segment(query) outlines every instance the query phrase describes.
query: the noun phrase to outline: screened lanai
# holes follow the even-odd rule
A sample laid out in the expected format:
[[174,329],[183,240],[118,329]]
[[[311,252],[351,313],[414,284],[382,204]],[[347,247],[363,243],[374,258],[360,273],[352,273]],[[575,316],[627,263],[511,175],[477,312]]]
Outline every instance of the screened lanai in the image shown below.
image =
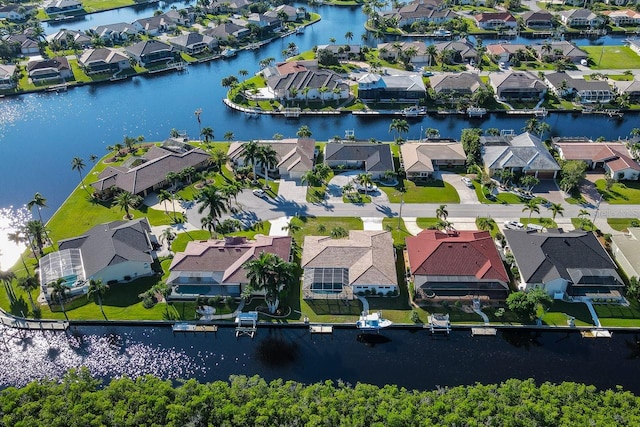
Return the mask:
[[81,252],[79,248],[71,248],[51,253],[41,258],[39,263],[40,269],[40,278],[43,290],[46,291],[47,285],[61,278],[65,280],[65,287],[74,288],[86,280]]

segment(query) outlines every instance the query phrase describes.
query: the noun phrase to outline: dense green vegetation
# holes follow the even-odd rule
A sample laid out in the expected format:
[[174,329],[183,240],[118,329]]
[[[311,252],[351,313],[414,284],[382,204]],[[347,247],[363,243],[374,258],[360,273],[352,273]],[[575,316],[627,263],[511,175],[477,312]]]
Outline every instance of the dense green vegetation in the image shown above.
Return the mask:
[[279,379],[269,383],[258,377],[231,376],[230,382],[219,381],[203,385],[191,379],[174,388],[171,382],[148,376],[134,380],[127,378],[115,379],[104,387],[85,370],[71,371],[60,381],[34,382],[21,389],[9,388],[0,393],[2,424],[12,426],[46,425],[51,426],[186,426],[271,426],[278,425],[335,426],[400,426],[437,425],[460,426],[483,425],[506,426],[552,426],[599,425],[622,426],[640,425],[640,399],[629,392],[621,390],[598,391],[594,386],[571,383],[536,385],[532,379],[524,381],[512,379],[498,385],[461,386],[433,391],[411,391],[389,384],[382,388],[366,384],[348,385],[340,381],[336,384],[330,381],[309,385]]

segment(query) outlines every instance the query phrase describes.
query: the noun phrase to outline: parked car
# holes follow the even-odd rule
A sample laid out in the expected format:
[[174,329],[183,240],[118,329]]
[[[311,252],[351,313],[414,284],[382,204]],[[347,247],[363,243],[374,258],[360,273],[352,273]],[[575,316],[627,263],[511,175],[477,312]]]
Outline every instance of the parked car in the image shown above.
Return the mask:
[[507,64],[504,62],[499,62],[499,68],[502,69],[507,69]]
[[260,189],[255,189],[252,191],[254,195],[261,198],[265,198],[267,197],[267,193],[264,190]]
[[366,187],[366,191],[364,186],[360,184],[356,184],[356,188],[359,193],[366,193],[364,192],[370,193],[374,193],[378,191],[378,187],[375,185],[370,185]]
[[520,230],[524,229],[524,224],[518,221],[512,220],[511,221],[507,221],[504,223],[504,227],[508,229],[515,230]]
[[468,187],[470,188],[474,188],[474,186],[472,180],[466,177],[462,177],[461,179],[464,184]]

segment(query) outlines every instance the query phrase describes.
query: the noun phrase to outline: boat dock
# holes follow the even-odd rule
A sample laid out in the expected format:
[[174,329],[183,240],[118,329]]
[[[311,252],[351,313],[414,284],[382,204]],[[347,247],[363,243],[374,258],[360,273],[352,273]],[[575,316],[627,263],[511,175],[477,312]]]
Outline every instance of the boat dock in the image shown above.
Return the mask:
[[449,314],[444,314],[434,313],[428,316],[428,322],[429,322],[428,326],[432,334],[441,333],[446,333],[447,335],[450,333],[451,329]]
[[252,338],[254,337],[257,330],[258,312],[254,311],[244,313],[239,313],[235,320],[236,325],[236,338],[243,336],[248,336]]
[[218,325],[209,325],[192,323],[182,322],[177,322],[172,325],[172,330],[175,334],[175,332],[211,332],[216,333],[218,329]]
[[66,321],[44,321],[30,320],[0,316],[0,323],[13,329],[20,330],[49,331],[66,331],[69,327],[69,323]]
[[488,111],[484,108],[476,107],[471,107],[467,108],[467,113],[468,117],[483,117],[487,112]]
[[548,111],[544,108],[536,108],[534,109],[523,109],[507,110],[505,111],[507,115],[532,115],[536,117],[545,117],[548,115]]
[[333,332],[333,326],[329,325],[309,325],[309,330],[311,334],[332,334]]
[[472,327],[471,329],[471,333],[472,337],[479,336],[496,336],[497,334],[497,330],[496,328],[488,327]]
[[603,329],[593,329],[589,330],[581,331],[581,336],[584,338],[611,338],[612,335],[610,331]]

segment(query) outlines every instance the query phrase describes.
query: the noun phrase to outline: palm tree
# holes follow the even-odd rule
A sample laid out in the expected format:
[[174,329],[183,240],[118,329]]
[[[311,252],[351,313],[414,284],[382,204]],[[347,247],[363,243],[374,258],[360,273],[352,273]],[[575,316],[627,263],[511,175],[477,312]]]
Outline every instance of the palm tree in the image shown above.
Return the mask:
[[102,279],[90,279],[88,288],[87,293],[87,299],[91,299],[96,298],[99,304],[101,312],[106,320],[108,319],[105,314],[103,309],[102,298],[109,288],[109,286],[103,283]]
[[364,187],[365,191],[365,196],[368,195],[368,189],[372,187],[373,186],[373,182],[372,175],[369,173],[364,173],[357,175],[357,179],[360,184]]
[[288,224],[282,227],[283,232],[284,231],[288,231],[289,235],[292,235],[298,232],[302,229],[302,226],[292,219],[293,220],[290,220]]
[[244,144],[243,151],[241,156],[246,163],[250,163],[252,167],[252,171],[255,180],[256,173],[255,168],[259,150],[260,148],[257,141],[251,140]]
[[43,249],[45,240],[48,234],[45,225],[41,221],[37,220],[31,220],[26,223],[25,230],[32,242],[34,242],[38,249],[40,256],[44,255],[43,254]]
[[539,120],[534,117],[527,120],[524,127],[522,129],[523,131],[531,133],[537,133],[539,124]]
[[538,214],[540,213],[540,209],[538,203],[535,199],[530,199],[532,200],[527,201],[525,205],[522,210],[522,212],[524,212],[529,211],[528,222],[529,224],[531,221],[531,217],[534,212]]
[[585,209],[580,209],[579,214],[578,212],[578,217],[580,220],[580,228],[583,229],[585,228],[586,220],[587,222],[590,215],[589,211]]
[[436,209],[436,217],[439,219],[445,220],[446,221],[448,216],[448,212],[446,208],[447,206],[443,204]]
[[214,186],[207,186],[200,191],[197,196],[197,201],[201,204],[197,212],[202,213],[206,209],[210,210],[208,216],[210,217],[213,225],[213,230],[215,233],[215,224],[217,220],[222,214],[227,212],[227,200],[221,192]]
[[194,115],[196,118],[198,124],[199,130],[199,135],[202,135],[201,126],[201,118],[202,110],[203,109],[199,108],[194,111]]
[[430,45],[426,47],[426,52],[429,56],[429,60],[428,65],[429,67],[432,66],[432,60],[438,55],[437,47],[433,44]]
[[208,215],[201,218],[201,224],[202,228],[207,230],[210,234],[210,236],[213,240],[214,237],[214,233],[216,232],[216,222],[217,222],[216,218],[215,218],[210,215]]
[[347,42],[347,44],[350,43],[354,36],[353,32],[349,31],[347,31],[344,36]]
[[549,207],[549,209],[552,213],[552,218],[555,222],[556,215],[559,214],[563,216],[564,207],[563,207],[561,203],[552,203]]
[[265,187],[268,187],[268,179],[269,181],[268,170],[277,165],[278,161],[277,156],[277,152],[270,145],[262,146],[258,152],[258,158],[264,169],[265,183]]
[[139,205],[140,201],[140,197],[131,193],[127,191],[122,191],[116,196],[115,201],[115,205],[121,208],[120,209],[125,211],[125,215],[127,219],[131,219],[132,217],[129,210],[130,208],[134,208]]
[[68,321],[69,319],[66,313],[64,306],[64,301],[68,292],[69,292],[69,288],[65,284],[66,282],[64,278],[59,278],[55,281],[48,284],[48,286],[52,288],[51,296],[53,300],[58,302],[60,305],[66,320]]
[[98,156],[94,154],[90,154],[92,155],[89,155],[89,159],[94,165],[98,159]]
[[[165,209],[165,214],[169,214],[166,203],[164,202],[172,201],[173,203],[174,197],[169,191],[162,189],[158,191],[158,202],[162,204],[164,204],[163,205]],[[173,210],[174,212],[174,220],[175,218],[175,206]]]
[[163,231],[160,237],[160,241],[162,242],[166,242],[169,252],[171,252],[171,246],[176,237],[176,233],[175,232],[171,227],[166,227]]
[[38,310],[34,302],[31,292],[39,288],[39,283],[37,277],[33,276],[23,276],[18,279],[17,286],[25,292],[28,296],[34,313]]
[[348,196],[350,195],[350,193],[354,191],[354,186],[350,180],[349,182],[342,187],[342,193]]
[[210,162],[215,165],[220,173],[224,175],[224,171],[223,166],[227,161],[228,157],[225,151],[219,148],[213,150],[210,156]]
[[267,252],[261,252],[259,256],[248,261],[243,264],[243,268],[247,271],[247,278],[249,279],[248,292],[255,290],[261,290],[265,291],[265,301],[270,313],[275,313],[279,305],[279,299],[281,291],[285,289],[293,283],[294,277],[295,265],[285,261],[277,255]]
[[312,133],[310,129],[307,125],[302,125],[298,130],[296,133],[296,135],[300,138],[310,138],[312,135]]
[[453,224],[450,222],[446,220],[442,219],[438,219],[435,225],[435,229],[443,231],[448,230],[452,227]]
[[226,141],[232,141],[234,138],[234,133],[231,131],[226,131],[223,137]]
[[[41,208],[47,208],[47,199],[38,192],[36,192],[32,200],[27,203],[27,209],[32,210],[34,206],[36,206],[40,223],[44,225],[44,221],[42,219],[41,212]],[[51,240],[48,235],[48,230],[43,227],[44,236],[46,241],[53,246],[53,242]]]
[[403,119],[392,119],[392,121],[389,127],[389,132],[395,131],[395,140],[399,142],[399,135],[405,133],[409,132],[409,125],[407,121]]
[[200,135],[205,138],[204,139],[207,143],[213,139],[214,137],[214,130],[210,127],[205,127],[200,130]]
[[485,231],[491,231],[493,227],[493,220],[489,218],[485,217],[482,217],[478,218],[477,223],[479,229]]
[[77,170],[80,176],[81,180],[81,184],[84,190],[89,194],[90,194],[85,185],[83,180],[83,176],[82,172],[85,167],[85,165],[83,159],[79,157],[74,157],[72,160],[72,170]]
[[348,231],[344,228],[340,226],[331,229],[330,233],[330,237],[336,239],[344,238],[344,237],[348,236]]

